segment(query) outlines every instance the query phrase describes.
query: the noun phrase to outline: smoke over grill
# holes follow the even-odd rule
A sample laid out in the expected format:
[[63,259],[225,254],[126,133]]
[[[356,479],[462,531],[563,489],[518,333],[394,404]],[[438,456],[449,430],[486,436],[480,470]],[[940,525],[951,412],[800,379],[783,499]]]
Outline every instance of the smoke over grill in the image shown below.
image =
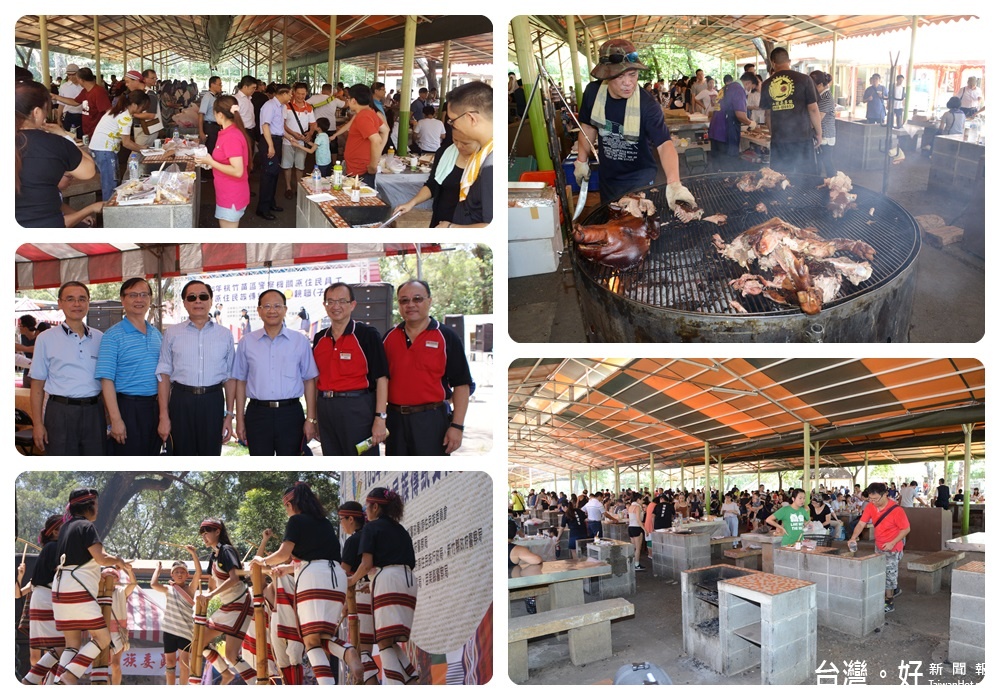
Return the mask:
[[[737,174],[718,174],[689,178],[684,181],[707,215],[722,213],[729,217],[725,227],[702,221],[682,224],[668,212],[662,186],[643,189],[666,221],[645,260],[633,270],[616,271],[573,254],[574,266],[585,321],[592,340],[610,342],[903,342],[908,339],[915,276],[914,265],[919,249],[919,229],[910,214],[895,202],[863,187],[854,186],[858,208],[835,220],[826,208],[828,192],[821,177],[790,175],[791,187],[747,193],[736,189]],[[823,239],[846,238],[861,240],[875,247],[871,278],[855,286],[845,279],[835,300],[825,304],[819,314],[806,316],[800,309],[780,305],[762,296],[743,296],[728,284],[747,270],[717,253],[710,239],[716,232],[728,243],[748,229],[776,216],[797,227],[815,227]],[[602,206],[585,219],[584,226],[608,221],[608,207]],[[739,313],[730,307],[730,300],[739,302],[749,313]],[[755,210],[761,202],[768,208],[766,213]]]

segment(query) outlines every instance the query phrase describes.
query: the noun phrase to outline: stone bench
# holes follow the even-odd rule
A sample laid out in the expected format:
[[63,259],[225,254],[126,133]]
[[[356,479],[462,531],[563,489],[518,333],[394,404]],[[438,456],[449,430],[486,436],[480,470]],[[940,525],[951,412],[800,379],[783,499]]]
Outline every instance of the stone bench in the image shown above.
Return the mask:
[[710,539],[711,556],[713,563],[722,558],[724,550],[731,549],[734,542],[741,538],[738,536],[725,536],[727,537],[715,538]]
[[621,597],[592,603],[509,619],[508,632],[508,667],[511,680],[518,684],[528,680],[528,663],[527,642],[531,639],[567,631],[571,663],[577,666],[612,657],[611,620],[634,615],[634,605]]
[[940,591],[943,583],[950,587],[951,565],[965,558],[965,553],[946,550],[932,553],[907,563],[908,570],[916,572],[916,592],[922,594],[934,594]]
[[762,554],[762,550],[736,549],[723,550],[723,557],[732,561],[733,564],[738,567],[760,571]]

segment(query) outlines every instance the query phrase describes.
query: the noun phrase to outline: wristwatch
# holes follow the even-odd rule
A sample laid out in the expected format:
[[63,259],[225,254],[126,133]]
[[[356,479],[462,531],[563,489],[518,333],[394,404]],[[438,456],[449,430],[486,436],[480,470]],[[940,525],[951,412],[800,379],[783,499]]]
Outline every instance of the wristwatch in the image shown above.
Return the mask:
[[318,419],[314,418],[307,418],[306,421],[307,422],[318,425]]
[[454,428],[464,432],[464,425],[453,422],[450,425],[451,428]]
[[380,418],[383,420],[387,420],[387,413],[385,412],[380,412],[375,414],[376,418]]

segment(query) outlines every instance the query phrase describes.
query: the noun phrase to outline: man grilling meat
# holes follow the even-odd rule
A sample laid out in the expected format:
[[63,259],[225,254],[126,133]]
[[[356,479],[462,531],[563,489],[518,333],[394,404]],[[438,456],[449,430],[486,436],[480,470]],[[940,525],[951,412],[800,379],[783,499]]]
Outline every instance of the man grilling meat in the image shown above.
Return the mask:
[[585,88],[579,115],[582,131],[578,139],[578,155],[574,170],[575,180],[581,184],[590,177],[589,161],[592,143],[596,141],[599,151],[601,200],[603,205],[618,200],[627,192],[654,184],[657,171],[657,157],[667,178],[666,197],[670,209],[675,210],[679,202],[696,209],[694,196],[680,182],[678,155],[664,121],[661,108],[650,94],[638,88],[638,71],[648,69],[639,60],[633,44],[623,39],[614,39],[603,44],[600,49],[600,60],[590,73],[596,79]]

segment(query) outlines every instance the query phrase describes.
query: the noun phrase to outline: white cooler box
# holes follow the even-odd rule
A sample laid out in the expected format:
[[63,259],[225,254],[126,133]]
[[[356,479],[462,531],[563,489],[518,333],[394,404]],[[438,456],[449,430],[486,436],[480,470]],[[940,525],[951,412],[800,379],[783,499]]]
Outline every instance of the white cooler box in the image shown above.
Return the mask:
[[540,183],[508,183],[508,278],[555,272],[558,268],[560,254],[563,249],[562,236],[559,227],[559,207],[554,188]]

